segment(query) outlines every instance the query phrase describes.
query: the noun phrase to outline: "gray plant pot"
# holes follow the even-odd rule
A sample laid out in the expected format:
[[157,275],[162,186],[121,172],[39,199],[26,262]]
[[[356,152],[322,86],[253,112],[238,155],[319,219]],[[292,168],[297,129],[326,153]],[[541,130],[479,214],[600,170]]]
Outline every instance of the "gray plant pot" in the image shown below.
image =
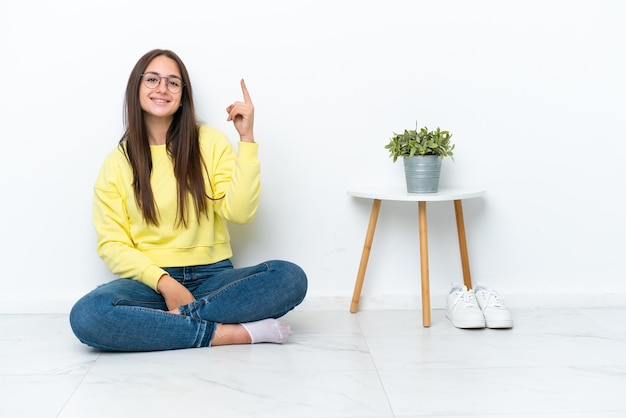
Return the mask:
[[436,155],[427,155],[425,156],[404,157],[404,162],[407,190],[410,193],[436,193],[438,190],[442,159]]

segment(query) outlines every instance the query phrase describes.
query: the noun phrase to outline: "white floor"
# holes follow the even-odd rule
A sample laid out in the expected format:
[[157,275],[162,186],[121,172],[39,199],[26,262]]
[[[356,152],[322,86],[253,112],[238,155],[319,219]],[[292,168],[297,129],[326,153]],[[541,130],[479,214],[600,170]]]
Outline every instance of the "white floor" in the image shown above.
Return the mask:
[[338,312],[293,311],[284,318],[296,332],[285,345],[234,346],[149,353],[98,353],[80,344],[71,334],[66,315],[0,315],[0,417],[134,417],[178,417],[182,416],[299,418],[372,417],[573,417],[577,418],[626,417],[626,308],[514,310],[515,326],[512,330],[462,330],[454,328],[441,310],[433,310],[433,326],[423,329],[419,310]]

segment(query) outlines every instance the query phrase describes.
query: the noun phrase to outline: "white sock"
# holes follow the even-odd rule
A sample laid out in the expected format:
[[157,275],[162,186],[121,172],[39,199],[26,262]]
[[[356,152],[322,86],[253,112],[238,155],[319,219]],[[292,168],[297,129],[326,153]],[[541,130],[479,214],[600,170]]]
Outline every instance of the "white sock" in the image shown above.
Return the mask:
[[243,323],[241,324],[249,334],[251,338],[252,344],[259,343],[284,343],[292,333],[291,327],[272,318],[262,320],[253,322]]

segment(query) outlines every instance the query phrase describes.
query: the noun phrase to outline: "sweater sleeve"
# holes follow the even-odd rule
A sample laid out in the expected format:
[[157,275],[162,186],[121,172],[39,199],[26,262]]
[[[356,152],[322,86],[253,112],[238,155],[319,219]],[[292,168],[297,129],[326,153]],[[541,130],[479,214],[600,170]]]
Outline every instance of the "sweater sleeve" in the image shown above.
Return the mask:
[[129,169],[123,166],[125,159],[117,149],[105,161],[101,168],[94,187],[93,210],[93,220],[97,235],[97,246],[98,254],[110,270],[119,277],[137,280],[147,285],[156,291],[158,280],[166,271],[160,268],[153,260],[137,249],[131,237],[129,217],[127,207],[128,182],[124,182],[124,171]]
[[215,203],[215,212],[227,220],[236,224],[250,223],[254,218],[259,204],[260,186],[260,163],[258,157],[258,143],[239,142],[237,154],[224,136],[222,139],[214,142],[211,163],[212,167],[215,196],[219,199]]

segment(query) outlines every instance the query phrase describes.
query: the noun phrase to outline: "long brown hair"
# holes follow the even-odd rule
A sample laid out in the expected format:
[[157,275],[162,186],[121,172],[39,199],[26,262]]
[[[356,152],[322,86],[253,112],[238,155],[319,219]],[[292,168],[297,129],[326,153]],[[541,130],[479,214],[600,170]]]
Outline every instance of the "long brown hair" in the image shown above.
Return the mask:
[[133,169],[133,187],[136,200],[146,223],[159,226],[159,218],[150,181],[152,166],[152,159],[143,112],[139,99],[139,92],[142,74],[153,59],[159,56],[165,56],[175,61],[180,71],[184,87],[181,93],[181,105],[176,113],[166,135],[166,143],[167,151],[173,161],[175,178],[177,183],[178,207],[176,226],[188,227],[188,195],[192,197],[196,214],[198,218],[203,214],[208,216],[208,205],[203,172],[206,168],[202,159],[199,143],[198,125],[196,117],[189,74],[182,60],[171,50],[154,49],[141,57],[131,72],[126,89],[124,116],[125,131],[119,143]]

